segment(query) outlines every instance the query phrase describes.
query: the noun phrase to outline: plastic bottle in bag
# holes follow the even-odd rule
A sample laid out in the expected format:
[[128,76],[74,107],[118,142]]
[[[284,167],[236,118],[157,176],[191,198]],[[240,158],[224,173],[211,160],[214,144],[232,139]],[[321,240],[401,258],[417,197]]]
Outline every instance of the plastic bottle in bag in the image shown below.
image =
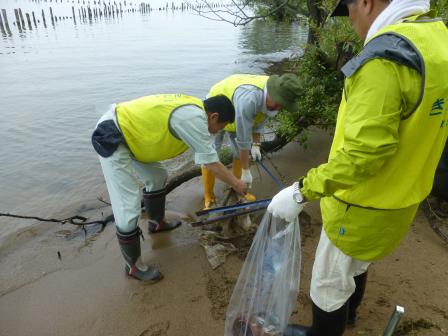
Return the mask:
[[294,306],[298,292],[298,288],[300,277],[300,234],[298,220],[287,223],[266,213],[258,229],[258,230],[239,277],[230,301],[226,316],[225,336],[278,336],[282,335]]

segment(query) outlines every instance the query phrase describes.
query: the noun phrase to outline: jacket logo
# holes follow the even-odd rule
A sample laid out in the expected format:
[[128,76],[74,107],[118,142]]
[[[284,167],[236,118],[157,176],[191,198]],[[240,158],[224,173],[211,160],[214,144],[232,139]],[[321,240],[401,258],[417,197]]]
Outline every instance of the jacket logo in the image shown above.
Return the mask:
[[444,106],[443,106],[445,102],[444,98],[439,98],[441,99],[438,99],[433,103],[432,108],[430,114],[430,116],[441,115],[444,110]]

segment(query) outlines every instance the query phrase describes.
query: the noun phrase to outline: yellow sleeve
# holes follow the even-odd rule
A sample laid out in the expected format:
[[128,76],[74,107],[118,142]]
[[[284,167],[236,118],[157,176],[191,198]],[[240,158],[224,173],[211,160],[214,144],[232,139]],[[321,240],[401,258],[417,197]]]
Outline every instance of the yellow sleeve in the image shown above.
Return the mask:
[[[344,120],[338,121],[343,123],[342,128],[338,131],[343,133],[343,146],[332,154],[328,162],[310,170],[303,181],[302,193],[310,200],[332,195],[340,189],[347,189],[376,174],[388,159],[396,152],[398,146],[400,119],[406,104],[403,100],[399,71],[399,67],[405,67],[383,59],[375,59],[368,62],[351,77],[346,80],[347,106]],[[420,83],[417,83],[417,91]]]

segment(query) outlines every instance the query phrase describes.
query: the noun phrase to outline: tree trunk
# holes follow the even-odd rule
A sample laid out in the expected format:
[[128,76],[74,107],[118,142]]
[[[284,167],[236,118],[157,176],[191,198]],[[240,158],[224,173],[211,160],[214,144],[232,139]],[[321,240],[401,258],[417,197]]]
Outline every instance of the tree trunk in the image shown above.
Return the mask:
[[321,8],[321,0],[315,1],[307,0],[307,4],[309,13],[309,27],[308,44],[315,46],[319,46],[318,33],[318,29],[324,25],[326,14]]

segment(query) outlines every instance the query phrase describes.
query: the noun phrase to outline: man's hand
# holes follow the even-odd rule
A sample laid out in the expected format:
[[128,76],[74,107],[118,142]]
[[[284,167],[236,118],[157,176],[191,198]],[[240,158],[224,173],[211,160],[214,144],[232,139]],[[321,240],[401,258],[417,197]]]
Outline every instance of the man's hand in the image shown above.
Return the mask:
[[261,146],[260,143],[253,143],[251,149],[251,155],[253,160],[256,161],[261,161],[262,157],[261,150],[260,151]]
[[241,195],[245,195],[247,191],[247,184],[241,180],[236,179],[236,183],[235,184],[232,188],[234,189],[236,193]]
[[205,164],[206,168],[213,173],[216,177],[232,187],[237,193],[243,195],[246,193],[247,187],[246,183],[237,178],[220,162],[213,162],[215,163]]
[[303,208],[303,203],[298,203],[295,199],[299,200],[299,201],[304,199],[297,186],[298,182],[282,190],[274,196],[267,209],[273,216],[281,218],[288,222],[293,222],[297,217]]
[[253,179],[251,174],[250,169],[242,169],[241,181],[242,181],[246,184],[248,188],[251,188],[252,183]]

